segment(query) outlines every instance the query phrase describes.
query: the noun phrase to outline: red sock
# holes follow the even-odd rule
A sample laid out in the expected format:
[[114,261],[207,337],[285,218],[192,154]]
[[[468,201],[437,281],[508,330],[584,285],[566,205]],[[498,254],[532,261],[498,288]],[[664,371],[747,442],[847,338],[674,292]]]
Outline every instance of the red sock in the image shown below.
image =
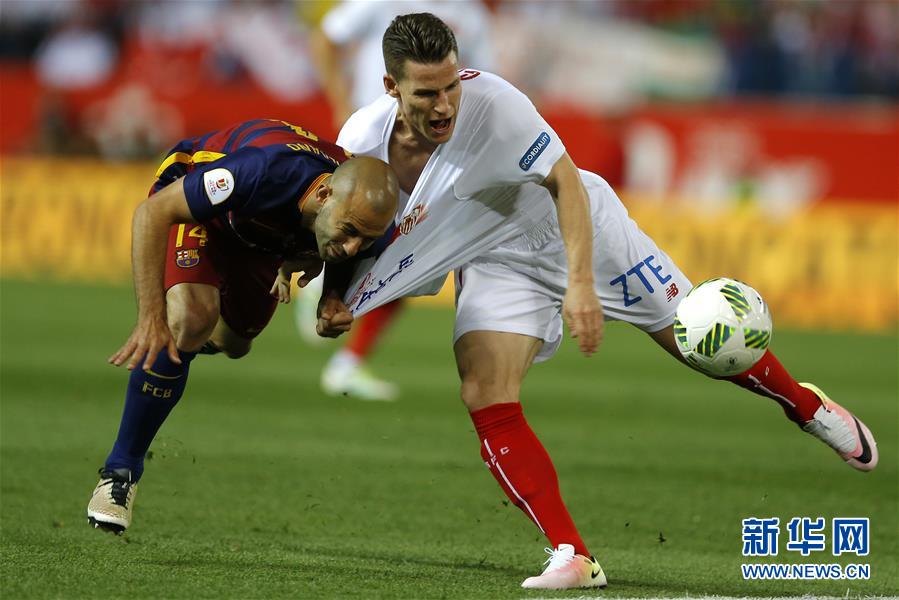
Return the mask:
[[365,358],[376,344],[404,302],[400,300],[394,300],[362,316],[352,327],[350,337],[344,349],[361,358]]
[[813,418],[814,414],[822,404],[817,395],[809,389],[800,386],[790,375],[777,359],[771,351],[767,351],[759,361],[750,369],[738,375],[732,376],[726,379],[757,394],[773,399],[780,403],[788,418],[801,425]]
[[586,556],[590,554],[579,534],[561,498],[556,471],[548,454],[525,420],[520,403],[498,403],[476,411],[470,414],[481,442],[481,456],[509,499],[529,517],[547,537],[554,548],[566,543],[574,546],[576,553]]

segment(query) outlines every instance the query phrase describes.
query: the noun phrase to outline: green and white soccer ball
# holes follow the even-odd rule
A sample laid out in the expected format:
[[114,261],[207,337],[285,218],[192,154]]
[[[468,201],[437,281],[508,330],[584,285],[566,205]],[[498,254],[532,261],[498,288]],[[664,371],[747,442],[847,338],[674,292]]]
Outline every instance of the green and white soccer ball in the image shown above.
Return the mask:
[[739,281],[726,278],[717,278],[703,282],[691,290],[683,299],[677,309],[674,324],[674,332],[680,352],[690,364],[707,374],[718,377],[738,374],[752,367],[762,356],[770,344],[772,332],[772,320],[766,303],[755,289]]

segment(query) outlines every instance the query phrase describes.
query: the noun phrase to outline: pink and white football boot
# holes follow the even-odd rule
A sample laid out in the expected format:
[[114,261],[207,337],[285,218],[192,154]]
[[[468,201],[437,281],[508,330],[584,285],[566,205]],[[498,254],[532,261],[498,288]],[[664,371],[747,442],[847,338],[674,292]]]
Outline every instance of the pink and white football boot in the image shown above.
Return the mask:
[[814,392],[822,402],[823,406],[816,411],[813,418],[802,426],[803,430],[818,438],[832,448],[853,468],[863,471],[872,471],[877,464],[879,457],[875,440],[869,429],[850,412],[832,400],[815,385],[808,383],[800,383],[800,385]]
[[567,589],[596,587],[603,588],[607,586],[607,580],[601,567],[594,557],[588,557],[579,554],[575,554],[573,545],[568,544],[560,544],[557,549],[545,548],[550,557],[546,562],[547,566],[541,575],[527,578],[522,584],[522,588],[539,589]]

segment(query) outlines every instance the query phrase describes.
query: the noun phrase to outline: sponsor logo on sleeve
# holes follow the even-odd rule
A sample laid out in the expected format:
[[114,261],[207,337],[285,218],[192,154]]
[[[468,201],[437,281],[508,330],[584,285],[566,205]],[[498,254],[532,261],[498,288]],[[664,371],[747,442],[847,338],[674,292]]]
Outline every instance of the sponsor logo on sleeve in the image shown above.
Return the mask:
[[222,168],[218,168],[205,172],[204,177],[205,190],[209,200],[212,205],[217,205],[228,199],[234,190],[234,178],[232,174],[228,169]]
[[551,139],[548,133],[544,131],[538,137],[529,149],[521,158],[519,162],[519,167],[524,171],[528,171],[532,165],[549,144]]

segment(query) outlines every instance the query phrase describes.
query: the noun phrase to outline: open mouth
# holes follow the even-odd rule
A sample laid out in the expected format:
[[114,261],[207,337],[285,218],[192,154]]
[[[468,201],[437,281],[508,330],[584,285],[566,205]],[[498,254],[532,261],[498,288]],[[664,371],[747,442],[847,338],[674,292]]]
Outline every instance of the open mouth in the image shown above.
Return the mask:
[[429,124],[432,130],[438,135],[447,133],[449,130],[452,122],[452,118],[442,119],[430,120]]

